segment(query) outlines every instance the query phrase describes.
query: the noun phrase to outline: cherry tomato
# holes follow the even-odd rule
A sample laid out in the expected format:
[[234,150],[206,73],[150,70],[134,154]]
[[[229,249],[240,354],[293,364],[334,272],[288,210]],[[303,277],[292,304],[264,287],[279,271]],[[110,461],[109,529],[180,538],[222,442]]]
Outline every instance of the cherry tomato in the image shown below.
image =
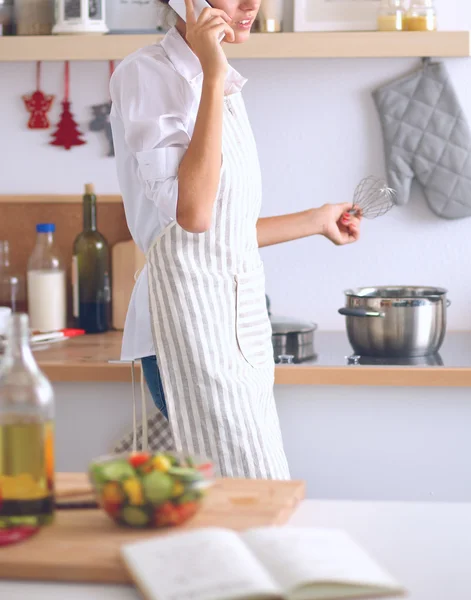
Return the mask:
[[179,522],[181,523],[192,517],[196,513],[199,505],[195,502],[187,502],[181,505],[177,508],[179,514],[180,520]]
[[137,468],[141,466],[147,462],[150,458],[150,454],[145,452],[141,452],[139,453],[135,453],[130,456],[128,460],[131,465],[135,468]]
[[205,477],[209,477],[208,478],[213,476],[213,467],[212,463],[206,463],[199,465],[195,468],[199,471],[205,475]]
[[108,502],[104,501],[103,503],[103,507],[106,512],[113,518],[117,517],[119,513],[121,508],[121,504],[114,503],[112,502]]

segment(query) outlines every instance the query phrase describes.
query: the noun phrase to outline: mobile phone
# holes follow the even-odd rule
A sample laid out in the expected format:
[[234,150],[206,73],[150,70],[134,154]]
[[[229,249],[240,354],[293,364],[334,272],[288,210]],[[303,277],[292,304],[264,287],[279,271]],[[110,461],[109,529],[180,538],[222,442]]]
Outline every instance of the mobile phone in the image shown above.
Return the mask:
[[[186,9],[185,0],[169,0],[169,5],[186,23]],[[206,8],[213,8],[206,0],[193,0],[196,20],[200,16],[201,12]],[[222,33],[219,40],[221,42],[224,38],[226,34]]]

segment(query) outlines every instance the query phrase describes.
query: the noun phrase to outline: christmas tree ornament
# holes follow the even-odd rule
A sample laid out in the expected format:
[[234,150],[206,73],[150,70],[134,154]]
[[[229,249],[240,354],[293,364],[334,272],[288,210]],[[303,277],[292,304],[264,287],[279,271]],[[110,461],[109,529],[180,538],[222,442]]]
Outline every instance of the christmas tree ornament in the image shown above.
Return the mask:
[[64,80],[64,86],[65,88],[64,99],[62,103],[63,110],[56,130],[53,135],[53,139],[50,143],[51,145],[64,147],[66,150],[70,150],[73,146],[77,146],[85,144],[85,140],[81,139],[82,134],[79,129],[77,124],[74,119],[70,109],[71,105],[69,101],[69,62],[65,61]]
[[[93,118],[89,125],[91,131],[97,132],[104,131],[109,146],[107,156],[112,157],[114,156],[114,149],[112,133],[110,121],[110,114],[112,105],[111,100],[105,103],[97,105],[93,105],[91,108],[93,114]],[[114,69],[114,61],[109,61],[109,76],[111,79]]]
[[26,109],[30,114],[28,125],[28,129],[49,129],[50,123],[46,113],[50,110],[55,97],[54,95],[47,95],[43,93],[40,87],[41,67],[40,60],[36,64],[36,89],[32,94],[22,96]]

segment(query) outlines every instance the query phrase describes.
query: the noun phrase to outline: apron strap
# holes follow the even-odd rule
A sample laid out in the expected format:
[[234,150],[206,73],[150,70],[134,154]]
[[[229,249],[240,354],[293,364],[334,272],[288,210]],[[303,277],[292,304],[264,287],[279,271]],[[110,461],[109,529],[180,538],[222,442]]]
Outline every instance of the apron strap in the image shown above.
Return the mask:
[[[148,447],[148,424],[147,413],[146,390],[144,374],[141,361],[140,387],[142,428],[141,451],[147,451]],[[135,385],[135,361],[131,360],[131,374],[132,396],[132,418],[133,426],[132,433],[133,431],[132,440],[132,451],[137,453],[137,409]]]
[[137,453],[137,429],[136,406],[135,383],[135,369],[134,371],[135,362],[133,359],[131,362],[131,372],[132,394],[132,408],[133,430],[132,451]]
[[141,451],[148,451],[148,425],[147,410],[146,391],[146,387],[144,375],[144,371],[142,365],[142,359],[141,362],[140,390],[141,398],[141,408],[142,428]]

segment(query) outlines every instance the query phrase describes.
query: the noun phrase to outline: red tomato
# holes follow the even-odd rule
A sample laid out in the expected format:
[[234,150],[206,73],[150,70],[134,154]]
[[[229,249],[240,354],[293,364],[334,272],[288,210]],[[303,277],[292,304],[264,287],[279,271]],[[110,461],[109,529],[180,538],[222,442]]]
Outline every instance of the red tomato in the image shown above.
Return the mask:
[[184,504],[180,505],[177,509],[179,517],[179,524],[187,520],[193,516],[197,511],[199,505],[195,502],[187,502]]
[[119,513],[121,508],[121,504],[114,503],[103,501],[103,507],[106,512],[113,518],[117,517]]
[[163,526],[178,525],[181,521],[179,512],[178,507],[174,506],[171,502],[167,502],[156,509],[154,516],[154,521],[157,526]]
[[128,460],[129,463],[135,468],[137,468],[146,463],[150,458],[150,454],[145,452],[141,452],[139,453],[135,453],[130,456]]
[[196,467],[198,471],[200,471],[204,476],[209,478],[213,476],[213,464],[211,463],[206,463],[199,465]]

